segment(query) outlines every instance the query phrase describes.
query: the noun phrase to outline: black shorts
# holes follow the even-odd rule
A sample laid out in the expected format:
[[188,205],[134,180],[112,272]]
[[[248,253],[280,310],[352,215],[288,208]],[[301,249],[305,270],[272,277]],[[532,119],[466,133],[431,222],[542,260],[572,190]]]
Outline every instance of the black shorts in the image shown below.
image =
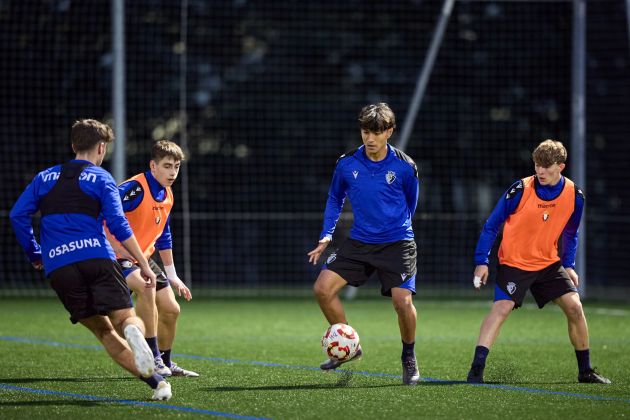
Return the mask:
[[111,311],[133,307],[129,292],[119,264],[109,259],[89,259],[61,267],[49,273],[51,285],[66,309],[70,314],[71,323],[76,323],[80,320],[95,315],[106,315]]
[[[148,262],[150,267],[156,276],[156,292],[165,288],[169,286],[169,282],[165,274],[159,266],[153,259],[149,258]],[[127,259],[117,259],[118,263],[120,264],[122,268],[123,274],[125,278],[132,272],[140,269],[138,265],[134,262]]]
[[340,275],[349,285],[357,287],[363,285],[374,272],[378,274],[381,284],[381,295],[386,296],[391,296],[391,289],[395,287],[402,287],[408,289],[415,295],[415,285],[417,257],[416,244],[414,240],[403,240],[391,243],[379,244],[368,244],[349,238],[341,247],[329,256],[323,269],[328,269]]
[[510,297],[515,303],[515,308],[521,307],[527,291],[529,288],[540,309],[547,303],[556,299],[567,293],[574,292],[578,292],[560,261],[559,261],[539,271],[526,271],[513,267],[505,265],[499,265],[498,269],[496,282],[498,287]]

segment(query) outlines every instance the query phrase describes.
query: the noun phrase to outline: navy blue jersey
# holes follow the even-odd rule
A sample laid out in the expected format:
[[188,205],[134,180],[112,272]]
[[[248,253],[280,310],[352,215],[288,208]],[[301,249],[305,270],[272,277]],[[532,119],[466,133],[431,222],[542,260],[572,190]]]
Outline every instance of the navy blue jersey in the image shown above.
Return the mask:
[[30,218],[40,209],[41,202],[54,186],[59,178],[62,165],[51,167],[37,174],[15,203],[10,213],[10,218],[18,240],[31,262],[42,260],[46,274],[60,267],[83,260],[98,258],[107,258],[114,259],[115,255],[109,243],[106,239],[103,227],[103,220],[106,220],[108,227],[117,240],[123,241],[132,236],[132,231],[124,215],[115,182],[109,172],[86,161],[73,159],[70,163],[78,163],[87,165],[80,174],[78,180],[79,189],[86,195],[87,200],[91,199],[100,204],[100,212],[96,217],[82,213],[55,213],[42,215],[40,229],[41,248],[34,236]]
[[[138,207],[142,201],[144,196],[144,192],[137,181],[132,180],[123,183],[118,187],[123,207],[124,212],[128,212],[132,211]],[[166,197],[166,188],[161,185],[149,171],[145,171],[144,174],[150,189],[153,199],[157,202],[163,202]],[[156,249],[161,250],[172,249],[172,236],[170,228],[170,213],[161,236],[156,241],[155,245]]]
[[[523,194],[523,181],[519,180],[512,184],[499,201],[483,227],[475,252],[475,265],[487,265],[490,252],[499,230],[508,217],[517,209]],[[584,194],[576,185],[575,205],[574,210],[562,233],[563,252],[561,258],[563,267],[575,268],[575,259],[578,243],[578,233],[584,205]],[[552,200],[558,197],[563,190],[565,181],[562,175],[559,183],[553,186],[545,186],[540,184],[535,177],[535,184],[536,194],[544,200]]]
[[350,232],[350,238],[366,243],[389,243],[414,238],[412,219],[416,209],[419,191],[418,169],[412,159],[391,145],[387,145],[388,153],[383,160],[376,162],[372,161],[367,157],[363,146],[341,156],[337,162],[329,190],[320,240],[325,237],[332,238],[338,220],[346,197],[350,200],[354,216],[354,223]]

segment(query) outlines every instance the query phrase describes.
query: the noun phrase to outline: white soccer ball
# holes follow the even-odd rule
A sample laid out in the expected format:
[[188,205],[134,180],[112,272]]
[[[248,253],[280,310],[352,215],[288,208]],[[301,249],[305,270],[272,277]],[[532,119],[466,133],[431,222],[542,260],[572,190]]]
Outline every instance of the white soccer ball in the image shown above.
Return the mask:
[[332,325],[327,329],[322,338],[321,342],[322,348],[327,357],[331,359],[343,362],[352,358],[356,353],[359,347],[359,334],[349,325],[340,323]]

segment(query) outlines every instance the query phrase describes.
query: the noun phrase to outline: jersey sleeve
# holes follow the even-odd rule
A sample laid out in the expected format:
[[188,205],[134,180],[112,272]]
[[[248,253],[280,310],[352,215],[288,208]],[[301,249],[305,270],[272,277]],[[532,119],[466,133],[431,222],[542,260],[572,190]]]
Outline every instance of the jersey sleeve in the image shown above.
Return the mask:
[[478,241],[475,252],[475,265],[487,265],[489,262],[489,255],[499,230],[508,217],[515,211],[519,204],[523,194],[523,182],[520,180],[512,184],[509,188],[497,203],[494,209],[484,225]]
[[347,186],[344,180],[342,170],[343,161],[338,161],[334,171],[332,180],[329,188],[328,197],[324,214],[323,228],[319,239],[327,238],[331,239],[335,229],[343,207],[347,193]]
[[144,191],[139,182],[134,180],[125,182],[118,186],[118,190],[120,195],[120,200],[122,201],[123,211],[128,212],[132,211],[138,207],[142,201],[144,193]]
[[404,186],[404,192],[407,204],[410,211],[410,217],[412,217],[416,212],[419,194],[419,182],[417,169],[415,163],[411,163],[412,167],[412,171],[407,178],[407,181]]
[[156,249],[160,250],[172,249],[172,236],[170,228],[170,223],[171,215],[169,214],[168,218],[162,233],[160,237],[156,241],[155,245]]
[[108,172],[102,177],[103,183],[100,199],[101,199],[101,213],[107,224],[109,231],[118,241],[122,242],[130,238],[133,234],[132,230],[125,216],[119,192],[114,180]]
[[9,216],[18,241],[26,253],[29,261],[34,262],[41,260],[41,248],[34,235],[31,219],[32,215],[38,211],[39,200],[37,196],[38,180],[39,174],[27,187],[17,200],[10,212]]
[[563,267],[568,268],[575,268],[575,258],[578,245],[579,229],[585,201],[584,193],[576,186],[575,205],[574,210],[562,233],[563,253],[562,258],[561,258]]

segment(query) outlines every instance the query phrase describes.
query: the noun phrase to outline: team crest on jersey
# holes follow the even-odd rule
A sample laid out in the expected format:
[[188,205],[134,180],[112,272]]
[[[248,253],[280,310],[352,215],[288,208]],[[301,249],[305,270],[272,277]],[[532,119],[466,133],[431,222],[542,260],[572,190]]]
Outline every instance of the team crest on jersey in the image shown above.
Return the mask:
[[155,223],[158,224],[160,223],[161,219],[160,215],[159,217],[158,215],[155,219]]
[[326,264],[330,264],[331,263],[335,260],[337,255],[336,256],[336,252],[333,252],[328,258],[326,262]]
[[388,171],[386,175],[385,175],[387,183],[390,184],[391,184],[395,181],[396,177],[396,173],[393,171]]
[[354,177],[354,179],[357,179],[357,177],[359,173],[357,170],[354,170],[352,173]]
[[507,285],[507,290],[512,296],[516,290],[516,284],[513,282],[509,282]]
[[543,220],[544,221],[546,222],[547,221],[549,217],[549,213],[546,211],[545,211],[542,216]]

